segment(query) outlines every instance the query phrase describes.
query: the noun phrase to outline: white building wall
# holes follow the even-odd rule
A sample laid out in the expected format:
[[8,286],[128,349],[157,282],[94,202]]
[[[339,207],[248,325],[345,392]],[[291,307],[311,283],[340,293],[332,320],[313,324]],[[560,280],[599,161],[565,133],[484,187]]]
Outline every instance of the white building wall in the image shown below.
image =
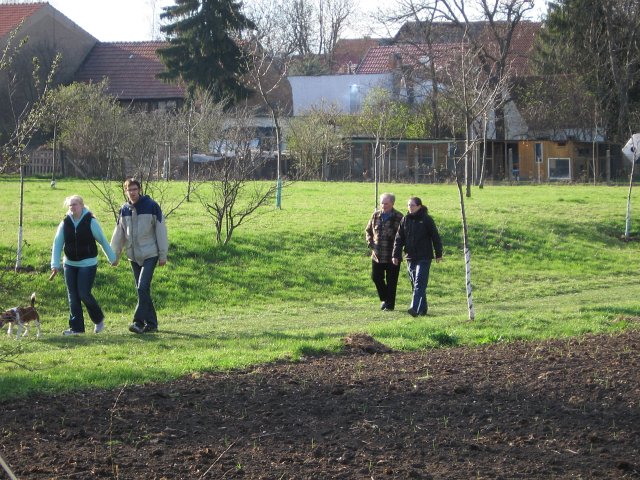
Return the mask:
[[519,111],[517,107],[513,101],[510,101],[505,104],[504,110],[505,116],[505,138],[508,140],[524,140],[529,138],[528,126]]
[[368,74],[366,75],[333,75],[311,76],[292,76],[288,77],[292,89],[293,105],[293,116],[303,115],[313,107],[322,106],[326,108],[333,106],[341,113],[355,113],[359,111],[366,96],[371,89],[377,87],[383,88],[392,91],[392,78],[390,74]]

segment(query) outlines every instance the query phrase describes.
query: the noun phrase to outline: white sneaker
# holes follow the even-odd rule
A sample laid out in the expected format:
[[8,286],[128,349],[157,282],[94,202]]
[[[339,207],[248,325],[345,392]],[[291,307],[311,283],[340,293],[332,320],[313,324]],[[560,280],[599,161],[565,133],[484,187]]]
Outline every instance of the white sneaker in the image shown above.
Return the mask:
[[104,330],[105,327],[104,320],[94,325],[94,333],[97,334]]
[[75,331],[70,328],[68,329],[63,331],[63,334],[64,336],[79,335],[83,334],[83,332],[79,332]]

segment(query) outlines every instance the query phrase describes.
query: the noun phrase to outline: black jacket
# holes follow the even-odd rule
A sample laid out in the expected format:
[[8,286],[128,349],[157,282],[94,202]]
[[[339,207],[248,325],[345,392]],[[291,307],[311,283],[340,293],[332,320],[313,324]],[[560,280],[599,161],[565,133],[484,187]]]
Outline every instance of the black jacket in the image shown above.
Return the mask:
[[434,221],[427,213],[427,209],[423,206],[416,212],[407,214],[402,220],[395,238],[392,258],[402,259],[402,248],[405,251],[407,260],[415,261],[434,258],[434,249],[436,258],[442,257],[442,244],[440,236]]
[[64,219],[64,253],[67,258],[74,261],[78,261],[90,258],[97,257],[98,253],[96,242],[91,229],[91,222],[94,216],[89,212],[84,215],[76,227],[68,214]]

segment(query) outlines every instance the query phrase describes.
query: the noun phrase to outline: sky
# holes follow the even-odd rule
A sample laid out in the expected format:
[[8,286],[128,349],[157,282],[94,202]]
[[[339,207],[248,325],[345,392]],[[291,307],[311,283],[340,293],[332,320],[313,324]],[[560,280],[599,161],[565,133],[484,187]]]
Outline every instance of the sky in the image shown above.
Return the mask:
[[[141,41],[153,39],[154,24],[153,20],[154,4],[156,9],[156,18],[162,11],[162,7],[174,4],[173,0],[47,0],[51,5],[100,41],[104,42],[127,41]],[[392,5],[394,0],[356,0],[364,13],[358,18],[366,18],[366,13],[373,11],[380,5]],[[544,10],[545,0],[535,0],[536,6],[536,13]],[[352,31],[348,36],[359,36],[368,32],[362,31]],[[534,15],[533,20],[539,20]]]

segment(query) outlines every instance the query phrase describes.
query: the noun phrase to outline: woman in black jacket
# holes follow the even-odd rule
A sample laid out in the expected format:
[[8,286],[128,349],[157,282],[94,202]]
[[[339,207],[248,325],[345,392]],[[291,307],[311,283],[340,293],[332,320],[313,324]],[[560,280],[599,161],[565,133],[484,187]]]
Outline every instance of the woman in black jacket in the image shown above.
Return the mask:
[[402,220],[395,238],[392,256],[392,260],[395,265],[399,264],[402,258],[403,247],[406,256],[408,271],[413,288],[412,301],[408,313],[414,317],[421,315],[426,315],[428,308],[426,297],[426,291],[431,263],[434,257],[438,263],[442,258],[442,243],[436,226],[426,207],[422,205],[421,199],[417,197],[411,197],[408,202],[409,212]]

